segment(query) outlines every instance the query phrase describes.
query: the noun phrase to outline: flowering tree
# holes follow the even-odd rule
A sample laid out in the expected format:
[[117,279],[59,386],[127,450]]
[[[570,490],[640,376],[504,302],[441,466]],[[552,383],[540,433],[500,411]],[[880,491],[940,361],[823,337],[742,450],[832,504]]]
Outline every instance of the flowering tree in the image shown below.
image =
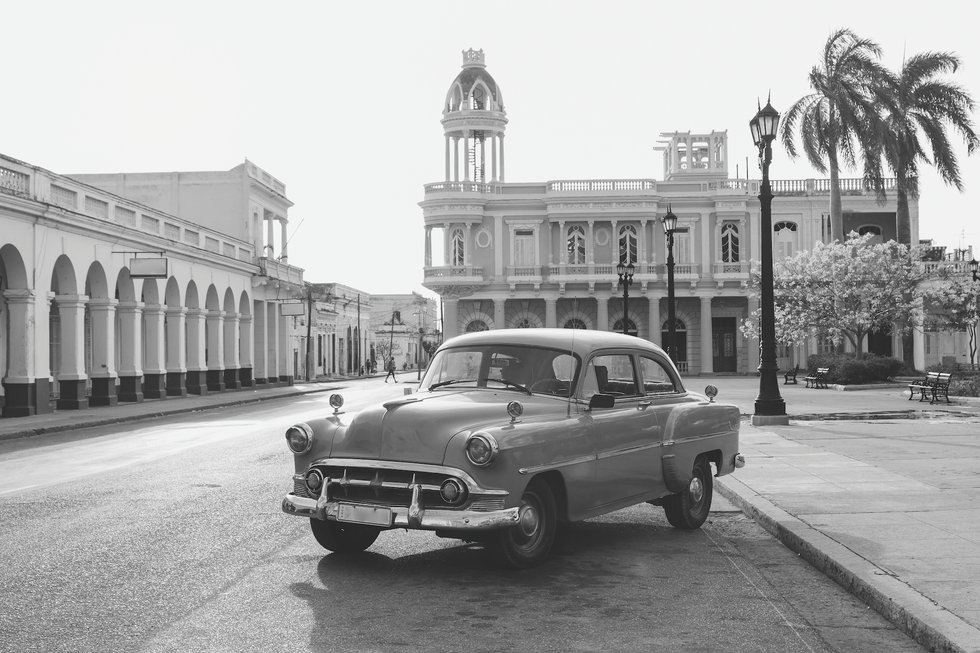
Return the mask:
[[977,362],[977,342],[978,322],[980,322],[980,281],[973,281],[971,277],[965,277],[942,266],[937,273],[938,283],[932,286],[926,293],[926,297],[931,303],[931,310],[925,322],[927,328],[949,332],[967,331],[969,339],[970,361]]
[[[891,241],[881,244],[871,244],[872,235],[859,236],[852,232],[845,243],[817,244],[812,250],[805,250],[779,262],[774,270],[776,341],[791,345],[802,344],[811,337],[824,336],[839,346],[846,337],[856,352],[861,352],[864,337],[870,332],[896,328],[906,333],[921,319],[922,281],[925,274],[918,260],[918,249]],[[740,328],[747,337],[757,337],[761,309],[752,312]],[[759,273],[754,264],[751,281],[754,295],[759,295]]]

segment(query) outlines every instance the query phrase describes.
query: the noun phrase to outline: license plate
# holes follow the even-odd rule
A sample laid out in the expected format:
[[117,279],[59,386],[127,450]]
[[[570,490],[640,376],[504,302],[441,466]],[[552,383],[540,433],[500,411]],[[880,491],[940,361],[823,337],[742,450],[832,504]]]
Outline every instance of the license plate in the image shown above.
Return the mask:
[[338,521],[346,522],[390,527],[392,523],[392,513],[390,508],[355,504],[340,504],[338,512]]

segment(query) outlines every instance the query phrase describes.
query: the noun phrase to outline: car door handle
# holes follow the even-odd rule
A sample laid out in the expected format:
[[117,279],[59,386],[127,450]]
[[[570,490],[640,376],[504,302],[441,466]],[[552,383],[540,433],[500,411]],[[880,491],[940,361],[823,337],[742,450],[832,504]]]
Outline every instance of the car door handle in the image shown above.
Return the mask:
[[638,410],[643,410],[652,405],[654,403],[651,401],[642,401],[638,403]]

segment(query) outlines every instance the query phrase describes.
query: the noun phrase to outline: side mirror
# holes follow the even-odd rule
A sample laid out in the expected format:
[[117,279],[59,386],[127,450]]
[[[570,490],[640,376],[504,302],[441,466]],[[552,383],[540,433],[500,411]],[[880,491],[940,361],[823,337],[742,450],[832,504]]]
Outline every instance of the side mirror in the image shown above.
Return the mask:
[[590,398],[589,407],[590,411],[597,408],[604,409],[613,408],[615,404],[615,398],[613,395],[596,393]]
[[708,385],[705,387],[704,394],[709,398],[709,402],[713,402],[714,398],[718,395],[718,388],[712,385]]

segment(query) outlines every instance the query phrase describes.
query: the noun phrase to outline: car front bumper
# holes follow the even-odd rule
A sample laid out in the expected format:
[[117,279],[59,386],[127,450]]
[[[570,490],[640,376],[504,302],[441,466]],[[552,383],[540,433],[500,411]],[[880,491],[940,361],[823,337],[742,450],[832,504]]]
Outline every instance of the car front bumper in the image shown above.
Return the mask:
[[[427,509],[413,497],[412,505],[406,506],[387,506],[391,511],[392,520],[389,528],[404,528],[428,530],[444,530],[483,531],[504,528],[516,525],[519,519],[519,507],[490,511]],[[284,498],[281,505],[282,511],[288,514],[328,521],[339,521],[340,506],[348,502],[328,499],[305,498],[289,492]]]

